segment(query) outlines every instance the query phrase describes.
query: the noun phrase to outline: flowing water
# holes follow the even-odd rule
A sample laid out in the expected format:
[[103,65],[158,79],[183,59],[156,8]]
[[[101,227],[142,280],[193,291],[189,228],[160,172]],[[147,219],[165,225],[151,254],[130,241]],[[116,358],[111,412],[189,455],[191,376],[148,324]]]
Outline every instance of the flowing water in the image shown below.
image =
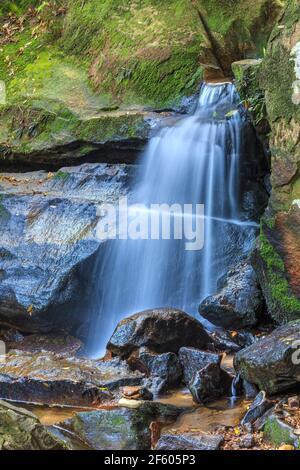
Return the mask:
[[[242,238],[256,225],[240,219],[241,184],[240,175],[243,116],[239,107],[239,98],[233,85],[228,83],[220,85],[203,85],[196,110],[192,116],[184,117],[174,124],[163,128],[151,139],[145,152],[141,157],[141,165],[133,190],[132,203],[141,204],[147,207],[139,210],[153,215],[156,211],[159,216],[169,209],[153,208],[153,204],[175,204],[179,209],[170,215],[172,223],[179,218],[183,228],[195,229],[198,222],[204,223],[204,248],[200,250],[186,250],[186,240],[174,239],[161,239],[162,229],[154,234],[157,239],[115,240],[109,241],[95,268],[96,286],[91,307],[95,317],[91,339],[94,355],[102,352],[117,322],[130,314],[150,308],[169,306],[180,308],[195,316],[199,302],[207,296],[215,292],[218,278],[226,272],[236,256],[237,251],[248,251]],[[184,204],[193,204],[193,211],[183,214],[180,210]],[[195,215],[196,204],[204,204],[204,214]],[[171,235],[176,233],[172,228]],[[154,227],[148,227],[149,232]]]

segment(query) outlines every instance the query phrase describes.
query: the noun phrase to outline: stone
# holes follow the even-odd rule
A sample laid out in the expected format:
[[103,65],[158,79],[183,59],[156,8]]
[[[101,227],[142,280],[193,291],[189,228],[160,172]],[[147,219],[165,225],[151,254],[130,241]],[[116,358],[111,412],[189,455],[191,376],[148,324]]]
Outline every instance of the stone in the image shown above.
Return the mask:
[[288,398],[288,402],[287,403],[289,408],[296,408],[296,409],[300,408],[300,400],[299,396],[293,396]]
[[184,383],[187,385],[194,380],[195,374],[206,366],[210,364],[214,364],[221,365],[222,355],[210,353],[193,348],[182,347],[179,351],[179,360],[181,365],[183,369]]
[[260,390],[265,390],[267,394],[275,394],[292,388],[299,383],[300,377],[300,367],[298,359],[298,346],[300,331],[300,321],[291,322],[276,329],[269,335],[259,339],[252,345],[242,350],[236,354],[234,361],[236,371],[240,373],[241,377],[249,382],[258,386]]
[[227,329],[239,329],[256,325],[263,308],[263,299],[254,270],[246,261],[229,270],[225,286],[216,294],[208,297],[200,304],[199,309],[200,315],[215,325]]
[[132,400],[150,400],[154,399],[152,394],[149,390],[144,387],[134,386],[126,386],[128,387],[123,387],[122,391],[122,395],[125,399]]
[[246,435],[241,437],[239,441],[239,446],[240,448],[244,448],[249,449],[254,447],[255,443],[254,436],[251,434],[246,434]]
[[196,450],[219,450],[224,440],[222,436],[218,435],[202,434],[204,435],[196,434],[183,433],[181,434],[163,434],[158,441],[156,445],[155,450],[165,450],[174,451],[187,450],[191,451]]
[[4,450],[8,451],[15,450],[68,450],[68,446],[60,439],[52,434],[51,430],[41,424],[36,416],[30,412],[22,408],[19,408],[0,400],[0,450]]
[[[26,333],[45,333],[62,330],[74,334],[78,328],[84,338],[90,320],[87,306],[88,290],[86,286],[90,285],[91,267],[104,246],[103,240],[97,238],[96,227],[100,217],[101,204],[108,202],[116,204],[121,196],[126,196],[129,183],[135,173],[134,167],[123,165],[93,164],[85,164],[75,167],[61,168],[56,174],[39,171],[24,173],[0,173],[0,230],[1,234],[0,249],[0,325],[10,326]],[[108,220],[108,225],[111,229],[116,221]]]
[[244,426],[248,424],[248,423],[252,424],[259,418],[263,416],[265,412],[273,406],[272,402],[266,398],[266,395],[264,391],[261,391],[256,397],[243,418],[240,425]]
[[119,322],[107,345],[107,350],[111,352],[114,356],[119,356],[123,358],[129,357],[132,352],[142,347],[147,347],[154,352],[159,353],[171,352],[176,353],[183,346],[204,347],[208,345],[210,339],[200,322],[178,309],[166,308],[149,310],[130,316]]
[[4,399],[16,401],[52,405],[56,404],[70,406],[88,406],[111,402],[119,395],[121,387],[128,386],[141,385],[144,378],[142,373],[130,371],[127,364],[116,359],[107,362],[76,358],[67,358],[51,353],[40,353],[32,354],[21,351],[13,351],[8,353],[4,361],[0,363],[0,396]]
[[91,448],[98,450],[149,450],[151,447],[151,434],[150,425],[152,421],[171,422],[180,414],[181,410],[169,405],[165,405],[148,402],[139,402],[138,407],[134,409],[124,408],[118,408],[110,410],[102,410],[82,412],[77,413],[73,418],[60,424],[61,428],[71,431]]
[[279,418],[275,413],[271,413],[268,417],[263,427],[263,431],[265,439],[269,440],[272,444],[276,446],[280,446],[284,445],[287,446],[291,446],[294,448],[299,448],[300,440],[298,436],[294,434],[294,429],[289,425]]
[[127,361],[133,369],[137,369],[144,373],[146,373],[148,377],[144,382],[146,387],[150,389],[153,395],[157,396],[162,393],[181,384],[182,373],[182,369],[177,356],[175,353],[170,353],[156,354],[146,348],[142,348],[138,351],[133,353],[132,354]]
[[195,374],[193,381],[189,383],[189,388],[195,402],[203,404],[216,399],[224,396],[228,397],[231,396],[231,388],[233,377],[221,368],[219,364],[211,363],[202,369]]

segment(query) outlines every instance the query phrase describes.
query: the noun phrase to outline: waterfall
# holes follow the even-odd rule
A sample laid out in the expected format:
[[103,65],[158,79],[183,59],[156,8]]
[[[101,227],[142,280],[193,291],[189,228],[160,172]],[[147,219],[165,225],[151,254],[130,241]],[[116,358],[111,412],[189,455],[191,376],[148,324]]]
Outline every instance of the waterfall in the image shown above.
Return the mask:
[[113,240],[106,242],[106,247],[95,268],[96,285],[92,297],[92,308],[95,318],[92,326],[91,339],[95,354],[102,352],[118,321],[131,314],[151,308],[168,306],[180,308],[196,316],[199,302],[216,290],[218,278],[226,272],[240,249],[240,239],[248,222],[242,221],[240,215],[240,207],[242,188],[239,176],[242,155],[241,144],[243,114],[240,109],[240,100],[233,84],[228,83],[216,85],[203,84],[194,115],[183,117],[162,128],[150,141],[141,159],[139,173],[133,188],[131,203],[141,203],[149,207],[153,204],[194,204],[204,204],[204,249],[189,251],[185,250],[185,240],[170,239],[132,240]]

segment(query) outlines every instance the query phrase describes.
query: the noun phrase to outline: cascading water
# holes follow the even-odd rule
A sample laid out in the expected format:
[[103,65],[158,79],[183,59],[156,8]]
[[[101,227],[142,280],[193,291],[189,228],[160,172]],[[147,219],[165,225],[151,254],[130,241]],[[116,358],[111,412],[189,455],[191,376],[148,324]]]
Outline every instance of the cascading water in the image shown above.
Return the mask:
[[233,85],[229,83],[220,85],[203,85],[198,104],[194,115],[182,118],[170,127],[164,127],[151,140],[141,159],[140,173],[133,189],[133,202],[149,206],[153,204],[204,204],[204,246],[202,250],[186,251],[185,246],[186,240],[164,240],[160,239],[138,240],[114,240],[107,242],[104,255],[98,260],[95,275],[99,281],[93,296],[93,306],[95,319],[93,323],[93,347],[95,355],[101,353],[118,321],[128,315],[150,308],[169,306],[180,308],[195,316],[200,300],[215,292],[218,278],[226,272],[234,257],[245,222],[240,222],[240,201],[241,189],[239,180],[241,160],[242,115],[239,111],[239,98]]

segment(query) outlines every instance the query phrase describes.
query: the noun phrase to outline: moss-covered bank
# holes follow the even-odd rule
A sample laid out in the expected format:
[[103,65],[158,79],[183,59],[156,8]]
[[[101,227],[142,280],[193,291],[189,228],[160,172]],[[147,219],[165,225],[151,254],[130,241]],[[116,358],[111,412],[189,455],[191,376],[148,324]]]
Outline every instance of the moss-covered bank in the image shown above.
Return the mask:
[[[277,0],[235,0],[196,1],[193,7],[191,0],[170,0],[166,2],[155,0],[130,1],[120,0],[54,0],[50,2],[17,0],[13,2],[4,0],[0,12],[0,22],[4,27],[4,34],[0,39],[0,79],[6,84],[7,104],[1,111],[0,136],[2,158],[32,155],[34,160],[37,151],[43,154],[43,144],[46,149],[77,143],[81,148],[80,155],[90,150],[90,131],[99,115],[106,113],[109,119],[114,119],[116,109],[161,109],[178,106],[183,98],[196,92],[203,76],[217,76],[230,74],[230,65],[233,60],[261,55],[280,5]],[[102,140],[120,140],[120,120],[115,125],[116,133],[107,135],[105,128],[99,131]],[[124,112],[123,120],[130,133],[121,132],[123,138],[131,139],[136,133]],[[30,126],[23,131],[20,123],[25,115]],[[34,119],[28,120],[28,116],[35,116],[39,114],[37,127]],[[106,121],[102,119],[97,123],[98,129]],[[28,9],[28,5],[37,7]]]

